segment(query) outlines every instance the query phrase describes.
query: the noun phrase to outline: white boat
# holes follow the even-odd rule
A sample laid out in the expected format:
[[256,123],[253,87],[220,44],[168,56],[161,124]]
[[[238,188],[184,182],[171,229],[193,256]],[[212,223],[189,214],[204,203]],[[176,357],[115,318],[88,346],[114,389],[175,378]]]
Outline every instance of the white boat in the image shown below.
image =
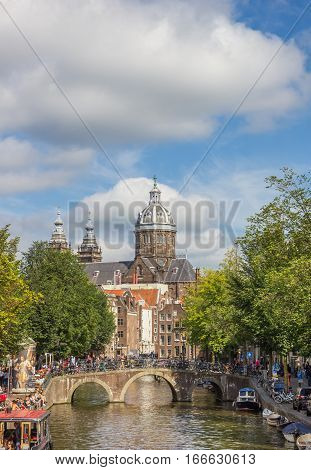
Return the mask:
[[311,434],[306,434],[299,436],[297,439],[296,444],[299,450],[311,450]]
[[277,427],[285,426],[285,425],[289,424],[289,420],[285,417],[281,415],[274,413],[273,413],[267,417],[267,423],[272,426]]
[[251,411],[258,411],[260,408],[260,404],[255,392],[254,388],[246,387],[239,390],[239,394],[237,398],[233,404],[234,407],[235,405],[236,410]]
[[271,415],[274,413],[270,410],[266,408],[265,408],[262,413],[262,417],[265,419],[266,419]]

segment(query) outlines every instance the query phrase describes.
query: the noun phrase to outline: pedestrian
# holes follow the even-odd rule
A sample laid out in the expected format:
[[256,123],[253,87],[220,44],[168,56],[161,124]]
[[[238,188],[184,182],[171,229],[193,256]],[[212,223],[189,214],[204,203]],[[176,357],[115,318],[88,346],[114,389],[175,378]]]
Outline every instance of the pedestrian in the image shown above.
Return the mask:
[[298,386],[301,390],[302,387],[303,381],[303,371],[301,367],[300,366],[297,372]]

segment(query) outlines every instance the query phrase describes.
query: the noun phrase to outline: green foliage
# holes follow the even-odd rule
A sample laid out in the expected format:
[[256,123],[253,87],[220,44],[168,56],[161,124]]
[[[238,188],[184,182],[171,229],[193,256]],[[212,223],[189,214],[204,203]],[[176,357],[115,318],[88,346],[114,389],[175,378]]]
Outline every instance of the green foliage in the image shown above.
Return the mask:
[[44,242],[35,242],[24,256],[23,263],[23,270],[32,289],[42,294],[42,301],[36,307],[31,309],[30,314],[29,328],[31,337],[37,342],[38,353],[51,352],[63,357],[73,354],[78,355],[85,353],[91,349],[102,350],[109,341],[114,329],[113,315],[108,306],[106,296],[97,289],[95,285],[90,283],[85,272],[75,256],[69,251],[57,251],[52,249]]
[[184,324],[188,332],[190,343],[199,345],[203,348],[208,348],[215,353],[223,351],[228,345],[232,343],[234,336],[234,328],[232,322],[232,308],[229,302],[229,296],[227,283],[225,275],[223,271],[216,271],[208,270],[200,278],[196,286],[188,290],[185,303],[186,316]]
[[[249,219],[244,235],[237,240],[235,248],[229,251],[223,263],[221,272],[209,273],[203,279],[203,285],[199,284],[197,292],[191,291],[186,301],[189,310],[187,327],[194,342],[198,344],[214,344],[211,338],[214,330],[222,326],[214,312],[223,312],[238,344],[249,342],[258,345],[267,353],[274,351],[284,354],[296,350],[307,355],[311,353],[311,320],[310,316],[311,302],[311,199],[310,174],[298,175],[286,167],[281,178],[274,176],[267,178],[268,187],[275,191],[275,198]],[[229,334],[225,342],[233,341]],[[218,296],[213,297],[212,292],[217,292]]]
[[36,302],[39,298],[29,288],[19,271],[19,263],[16,259],[16,253],[18,242],[18,238],[10,239],[9,225],[0,230],[0,358],[6,355],[15,353],[19,350],[19,345],[25,338],[27,327],[27,312],[30,306]]

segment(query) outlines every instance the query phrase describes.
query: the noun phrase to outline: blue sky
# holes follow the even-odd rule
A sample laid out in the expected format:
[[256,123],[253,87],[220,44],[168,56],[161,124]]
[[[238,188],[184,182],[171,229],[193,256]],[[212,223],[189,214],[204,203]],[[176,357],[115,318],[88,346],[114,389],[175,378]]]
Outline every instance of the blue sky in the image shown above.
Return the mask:
[[[49,239],[56,207],[61,207],[66,222],[70,201],[85,201],[92,207],[95,200],[103,206],[110,200],[119,201],[125,207],[124,225],[131,235],[119,250],[109,249],[104,228],[120,221],[118,217],[101,212],[98,238],[103,246],[105,260],[133,257],[131,224],[126,214],[130,202],[147,200],[152,176],[157,175],[165,202],[187,201],[193,212],[191,219],[176,215],[180,236],[192,233],[187,253],[194,264],[216,266],[233,240],[227,237],[225,246],[219,245],[219,203],[224,200],[229,208],[235,200],[240,202],[232,225],[236,235],[242,232],[248,215],[259,209],[272,195],[265,189],[264,176],[279,173],[281,167],[288,166],[302,173],[310,168],[311,26],[311,7],[303,16],[271,65],[216,143],[182,194],[178,192],[219,131],[273,55],[308,2],[280,0],[269,1],[225,0],[188,1],[96,0],[92,2],[26,1],[21,4],[8,0],[3,3],[90,130],[100,142],[127,184],[122,183],[112,167],[13,25],[4,11],[0,14],[0,225],[11,223],[13,233],[21,236],[21,249],[26,249],[33,239]],[[212,221],[205,213],[203,223],[199,224],[194,213],[198,201],[212,200],[217,214]],[[202,249],[194,242],[197,236],[207,237],[209,230],[215,230],[213,242]]]

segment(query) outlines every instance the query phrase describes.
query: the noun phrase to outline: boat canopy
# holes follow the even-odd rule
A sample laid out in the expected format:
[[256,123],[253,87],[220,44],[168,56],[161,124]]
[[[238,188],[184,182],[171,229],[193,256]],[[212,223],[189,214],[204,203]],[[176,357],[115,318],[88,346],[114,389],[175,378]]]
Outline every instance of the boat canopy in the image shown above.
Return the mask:
[[6,411],[0,412],[0,422],[23,422],[27,421],[34,422],[38,422],[48,417],[50,413],[49,411],[45,410],[16,410],[9,413],[5,412]]
[[283,433],[286,434],[306,434],[311,433],[311,428],[299,422],[295,422],[293,423],[292,423],[283,428]]
[[254,389],[249,387],[246,387],[241,389],[240,388],[239,393],[242,392],[255,392],[255,391]]

